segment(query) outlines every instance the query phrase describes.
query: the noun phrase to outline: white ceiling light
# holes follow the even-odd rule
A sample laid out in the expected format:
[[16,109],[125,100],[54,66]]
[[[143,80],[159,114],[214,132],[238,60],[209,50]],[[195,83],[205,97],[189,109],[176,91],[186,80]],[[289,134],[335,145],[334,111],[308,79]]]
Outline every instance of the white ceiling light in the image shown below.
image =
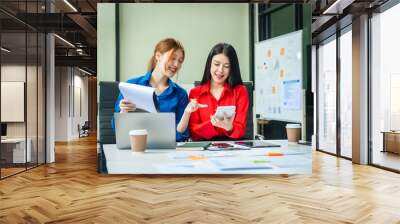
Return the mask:
[[67,1],[69,0],[64,0],[64,1],[74,12],[78,12],[78,10],[69,2]]
[[87,71],[82,69],[78,67],[78,71],[79,70],[84,73],[90,76],[93,75]]
[[1,51],[3,51],[7,53],[10,53],[12,51],[6,48],[2,47],[1,46]]
[[65,39],[60,36],[56,34],[53,35],[65,43],[73,48],[75,48],[75,45],[74,45]]
[[354,2],[356,0],[337,0],[326,9],[324,11],[322,14],[342,14],[344,9]]
[[76,51],[78,55],[84,55],[83,49],[79,48],[77,48]]

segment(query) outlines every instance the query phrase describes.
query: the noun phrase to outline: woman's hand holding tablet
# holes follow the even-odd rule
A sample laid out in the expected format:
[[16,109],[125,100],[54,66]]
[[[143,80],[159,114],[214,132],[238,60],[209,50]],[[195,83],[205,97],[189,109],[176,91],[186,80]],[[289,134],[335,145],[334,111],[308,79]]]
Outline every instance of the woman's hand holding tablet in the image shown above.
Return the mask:
[[218,106],[216,111],[215,116],[219,119],[224,119],[224,117],[230,118],[231,117],[235,114],[236,106]]

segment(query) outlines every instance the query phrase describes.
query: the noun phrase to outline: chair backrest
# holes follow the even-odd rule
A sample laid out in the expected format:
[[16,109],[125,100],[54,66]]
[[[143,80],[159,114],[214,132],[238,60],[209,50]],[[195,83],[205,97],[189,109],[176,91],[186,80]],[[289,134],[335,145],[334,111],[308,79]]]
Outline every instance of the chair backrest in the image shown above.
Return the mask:
[[253,114],[253,93],[254,87],[253,82],[249,81],[244,82],[242,83],[246,86],[248,93],[249,101],[249,105],[247,115],[247,122],[246,133],[244,137],[243,137],[244,139],[253,140],[254,138],[254,133]]
[[87,130],[90,129],[90,125],[89,121],[84,121],[86,122],[82,125],[81,129]]
[[[242,139],[251,140],[255,139],[254,138],[254,133],[253,114],[253,82],[249,81],[246,81],[242,83],[246,86],[248,93],[249,101],[249,105],[247,115],[247,121],[246,132]],[[200,85],[201,82],[199,81],[195,81],[194,84],[196,86]]]
[[113,127],[112,129],[111,121],[113,117],[114,111],[115,103],[119,94],[118,82],[100,82],[99,85],[99,113],[99,142],[102,144],[115,144],[115,133]]

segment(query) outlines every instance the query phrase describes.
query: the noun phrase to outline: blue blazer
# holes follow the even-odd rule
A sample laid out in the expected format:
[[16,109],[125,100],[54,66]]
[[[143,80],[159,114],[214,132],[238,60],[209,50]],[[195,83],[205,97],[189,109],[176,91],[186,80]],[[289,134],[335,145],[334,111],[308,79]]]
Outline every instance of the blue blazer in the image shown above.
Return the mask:
[[[179,122],[189,101],[187,92],[181,87],[169,79],[168,82],[168,88],[161,93],[157,98],[159,105],[160,112],[174,112],[176,116],[176,127]],[[136,84],[150,87],[150,80],[152,71],[148,71],[145,75],[125,81],[128,83]],[[189,137],[189,130],[187,129],[182,133],[176,131],[176,141],[186,141]],[[119,102],[124,98],[120,93],[115,104],[115,112],[120,112]],[[114,129],[114,122],[112,122],[113,127]]]

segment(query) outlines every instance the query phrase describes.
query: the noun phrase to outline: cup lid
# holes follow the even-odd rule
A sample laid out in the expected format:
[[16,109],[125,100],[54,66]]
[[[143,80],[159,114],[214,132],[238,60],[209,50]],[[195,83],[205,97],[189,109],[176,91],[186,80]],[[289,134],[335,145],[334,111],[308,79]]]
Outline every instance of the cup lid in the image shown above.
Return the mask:
[[301,125],[299,124],[288,124],[287,123],[286,128],[301,128]]
[[130,130],[129,135],[147,135],[147,130],[145,129],[137,129],[133,130]]

